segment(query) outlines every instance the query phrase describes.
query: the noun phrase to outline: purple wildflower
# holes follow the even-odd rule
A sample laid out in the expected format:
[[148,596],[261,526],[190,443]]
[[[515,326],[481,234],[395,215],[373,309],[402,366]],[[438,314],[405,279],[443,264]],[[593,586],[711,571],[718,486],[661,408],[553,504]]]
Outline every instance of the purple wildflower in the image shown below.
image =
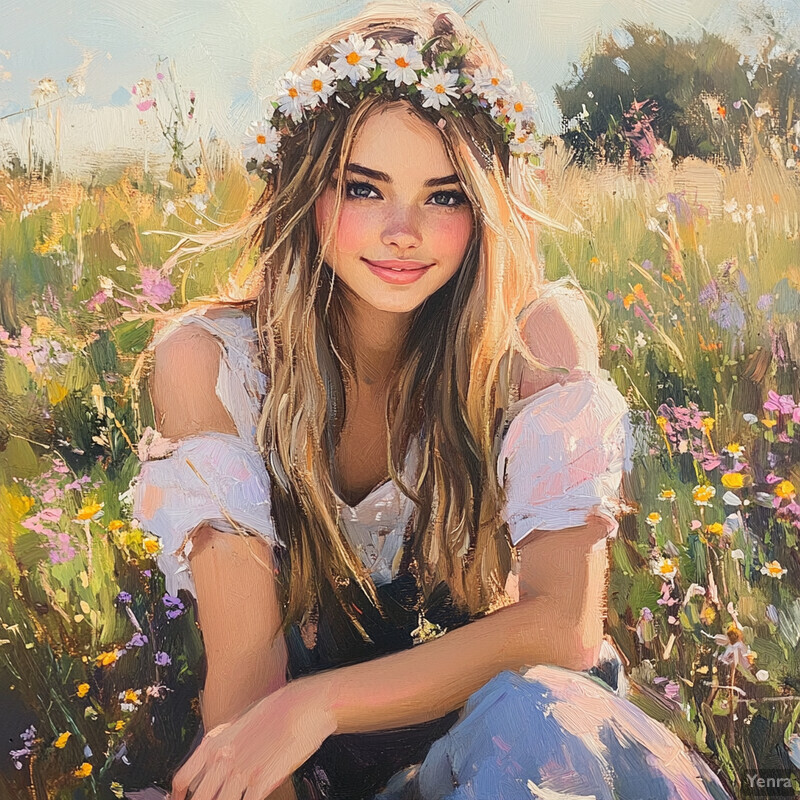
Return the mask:
[[716,280],[712,279],[706,286],[701,289],[698,296],[698,300],[701,305],[709,305],[718,303],[720,299],[720,291]]
[[169,619],[174,619],[182,615],[185,611],[185,607],[182,601],[177,597],[166,594],[162,597],[162,601],[167,610],[166,614]]
[[159,666],[168,666],[172,663],[171,658],[166,652],[160,651],[155,654],[155,664]]
[[115,601],[120,604],[124,604],[126,605],[132,603],[132,598],[131,594],[125,591],[120,591],[118,595],[116,596]]
[[148,637],[140,632],[135,632],[129,641],[126,645],[126,649],[130,649],[134,647],[141,647],[145,646],[148,642]]
[[745,328],[746,322],[744,312],[741,306],[732,296],[728,295],[721,299],[717,308],[713,310],[709,311],[709,317],[720,325],[723,329],[730,330],[734,329],[740,331]]

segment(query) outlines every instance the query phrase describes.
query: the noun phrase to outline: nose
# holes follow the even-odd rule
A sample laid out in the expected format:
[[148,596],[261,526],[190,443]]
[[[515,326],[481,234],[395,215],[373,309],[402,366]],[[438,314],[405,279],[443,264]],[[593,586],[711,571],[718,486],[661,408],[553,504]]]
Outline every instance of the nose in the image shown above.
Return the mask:
[[422,236],[418,218],[413,207],[405,206],[396,206],[386,218],[381,237],[382,242],[384,246],[397,250],[399,256],[405,251],[417,249],[421,245]]

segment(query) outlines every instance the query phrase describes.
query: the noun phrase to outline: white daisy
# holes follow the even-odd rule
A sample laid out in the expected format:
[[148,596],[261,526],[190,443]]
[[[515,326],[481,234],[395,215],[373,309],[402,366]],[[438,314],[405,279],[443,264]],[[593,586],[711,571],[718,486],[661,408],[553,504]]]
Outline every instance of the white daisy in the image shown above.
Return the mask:
[[518,125],[533,120],[533,116],[536,105],[535,97],[532,91],[525,85],[514,88],[508,97],[504,98],[506,102],[504,103],[503,110],[508,119]]
[[245,162],[255,159],[259,163],[265,160],[274,160],[277,155],[278,146],[280,141],[280,134],[267,120],[260,120],[251,123],[246,130],[246,137],[242,147],[242,151]]
[[336,74],[330,67],[319,60],[316,65],[308,68],[301,73],[301,84],[304,103],[310,108],[314,108],[321,103],[325,103],[335,89]]
[[443,106],[452,104],[451,97],[456,98],[460,95],[456,85],[459,74],[453,71],[435,70],[420,79],[418,86],[425,99],[422,107],[431,107],[438,111]]
[[490,103],[494,104],[499,98],[511,94],[513,87],[513,77],[510,69],[494,70],[485,65],[477,69],[473,75],[473,86],[472,91],[484,98]]
[[301,76],[289,70],[276,84],[277,101],[279,105],[279,110],[284,114],[290,116],[294,122],[299,122],[303,116],[303,105],[305,98],[303,89]]
[[378,49],[373,49],[374,39],[370,38],[364,39],[358,34],[352,32],[346,40],[341,40],[332,47],[336,58],[330,65],[339,78],[348,78],[354,87],[359,80],[368,78],[371,70],[375,67],[377,57],[379,53]]
[[542,151],[541,145],[531,133],[521,130],[515,134],[509,143],[509,147],[512,153],[516,155],[536,154],[540,154]]
[[396,88],[402,84],[410,85],[418,81],[416,72],[425,68],[421,55],[415,46],[408,44],[393,43],[384,45],[382,54],[378,56],[377,60],[385,70],[387,80],[394,81]]

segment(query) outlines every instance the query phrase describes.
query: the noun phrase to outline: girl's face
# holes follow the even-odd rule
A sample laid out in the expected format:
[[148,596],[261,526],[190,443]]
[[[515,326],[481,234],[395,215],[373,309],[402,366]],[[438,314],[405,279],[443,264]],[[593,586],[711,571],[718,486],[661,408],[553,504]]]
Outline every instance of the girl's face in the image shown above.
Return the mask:
[[345,193],[337,220],[333,219],[337,173],[315,204],[315,217],[318,235],[322,241],[329,230],[333,230],[325,259],[336,275],[357,296],[377,310],[402,313],[410,313],[446,283],[459,269],[468,247],[473,229],[472,211],[438,132],[432,124],[414,114],[407,104],[396,102],[369,116],[356,135],[345,175]]

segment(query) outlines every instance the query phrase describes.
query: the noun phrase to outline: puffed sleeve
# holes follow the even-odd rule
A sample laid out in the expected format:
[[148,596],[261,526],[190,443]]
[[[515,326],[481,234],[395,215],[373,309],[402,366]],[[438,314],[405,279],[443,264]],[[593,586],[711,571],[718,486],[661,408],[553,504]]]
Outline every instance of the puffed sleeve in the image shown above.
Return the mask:
[[215,389],[217,395],[235,423],[237,434],[209,432],[174,440],[165,438],[151,429],[145,430],[138,446],[141,469],[133,487],[133,513],[141,528],[159,539],[162,545],[156,561],[165,576],[167,591],[173,595],[182,588],[196,595],[188,559],[192,545],[192,533],[204,523],[224,532],[238,531],[260,536],[273,545],[282,545],[276,534],[271,514],[269,476],[256,442],[255,429],[265,388],[265,377],[256,366],[256,335],[248,316],[235,309],[226,309],[212,319],[201,310],[179,317],[153,339],[152,349],[181,326],[190,325],[200,326],[213,336],[220,347],[219,373]]
[[195,594],[188,558],[192,546],[191,533],[202,524],[209,524],[218,530],[259,535],[272,545],[282,545],[276,534],[271,514],[269,479],[263,460],[255,446],[234,435],[219,433],[208,433],[181,439],[167,458],[144,460],[133,494],[134,514],[142,529],[156,536],[161,541],[161,549],[157,557],[158,566],[165,575],[167,592],[174,595],[181,588]]
[[630,440],[626,402],[614,384],[604,376],[581,372],[564,384],[557,383],[516,404],[515,413],[504,438],[498,463],[498,478],[507,493],[503,516],[509,527],[512,541],[516,546],[533,530],[558,530],[584,525],[590,514],[606,516],[616,530],[614,511],[618,510],[622,472],[629,467]]

